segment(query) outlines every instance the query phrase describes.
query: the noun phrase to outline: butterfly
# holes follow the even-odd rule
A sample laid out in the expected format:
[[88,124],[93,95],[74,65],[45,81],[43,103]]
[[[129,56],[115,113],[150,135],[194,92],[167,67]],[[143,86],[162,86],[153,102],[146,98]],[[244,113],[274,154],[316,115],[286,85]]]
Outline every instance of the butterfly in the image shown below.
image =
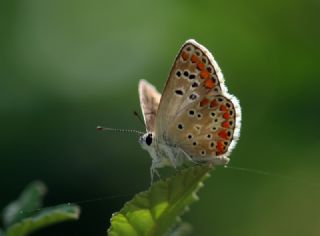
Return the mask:
[[165,86],[162,96],[155,87],[145,80],[140,80],[138,89],[139,93],[140,103],[147,132],[140,137],[139,141],[143,149],[147,150],[152,157],[151,176],[156,169],[166,166],[178,167],[188,161],[199,164],[218,165],[226,165],[229,161],[228,157],[240,136],[241,118],[241,110],[239,102],[237,98],[229,93],[224,83],[223,75],[217,63],[210,52],[203,46],[194,40],[190,39],[183,44],[175,60]]

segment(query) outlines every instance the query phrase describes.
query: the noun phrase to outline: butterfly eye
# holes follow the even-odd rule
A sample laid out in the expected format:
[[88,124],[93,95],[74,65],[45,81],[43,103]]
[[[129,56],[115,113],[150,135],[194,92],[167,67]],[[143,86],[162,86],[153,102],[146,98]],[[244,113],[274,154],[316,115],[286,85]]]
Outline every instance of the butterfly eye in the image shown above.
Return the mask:
[[146,138],[146,143],[149,147],[152,143],[152,134],[149,134]]

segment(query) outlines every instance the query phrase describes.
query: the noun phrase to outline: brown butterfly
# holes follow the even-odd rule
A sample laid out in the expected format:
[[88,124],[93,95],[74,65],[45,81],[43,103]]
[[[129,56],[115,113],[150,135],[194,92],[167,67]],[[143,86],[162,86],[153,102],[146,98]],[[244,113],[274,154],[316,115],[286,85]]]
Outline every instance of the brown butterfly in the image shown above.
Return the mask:
[[241,120],[241,110],[238,99],[232,95],[228,93],[220,68],[209,51],[194,40],[189,40],[184,43],[177,56],[173,65],[162,95],[158,92],[154,86],[142,79],[139,84],[139,90],[140,102],[145,124],[147,131],[139,140],[143,148],[149,152],[152,158],[151,173],[157,168],[165,166],[179,166],[186,161],[214,165],[226,165],[229,161],[228,155],[235,146],[240,134]]

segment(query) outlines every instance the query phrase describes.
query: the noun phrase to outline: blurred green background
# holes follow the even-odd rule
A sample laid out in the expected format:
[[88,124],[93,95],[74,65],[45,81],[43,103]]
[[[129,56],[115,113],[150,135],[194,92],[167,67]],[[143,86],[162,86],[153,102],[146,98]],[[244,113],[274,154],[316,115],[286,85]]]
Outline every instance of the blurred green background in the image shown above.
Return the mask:
[[150,182],[149,169],[151,160],[147,152],[143,151],[134,135],[100,133],[95,131],[97,124],[113,127],[144,129],[140,122],[132,115],[134,110],[140,111],[137,89],[139,79],[144,78],[162,89],[175,56],[184,41],[192,37],[205,46],[213,53],[224,73],[229,91],[239,97],[243,112],[243,123],[240,141],[231,156],[231,165],[266,171],[290,177],[295,180],[278,177],[266,176],[229,169],[217,168],[200,193],[200,199],[183,218],[194,226],[193,235],[205,236],[214,235],[244,235],[248,236],[293,235],[320,235],[320,131],[318,123],[320,119],[319,69],[320,55],[320,4],[319,0],[205,1],[117,1],[101,0],[87,1],[3,0],[0,4],[0,82],[1,154],[0,163],[1,182],[0,207],[17,197],[28,182],[37,179],[43,180],[49,189],[45,204],[50,205],[105,197],[107,199],[80,204],[83,212],[79,221],[54,226],[33,235],[104,235],[112,213],[120,209],[123,203],[131,198],[133,194],[146,189]]

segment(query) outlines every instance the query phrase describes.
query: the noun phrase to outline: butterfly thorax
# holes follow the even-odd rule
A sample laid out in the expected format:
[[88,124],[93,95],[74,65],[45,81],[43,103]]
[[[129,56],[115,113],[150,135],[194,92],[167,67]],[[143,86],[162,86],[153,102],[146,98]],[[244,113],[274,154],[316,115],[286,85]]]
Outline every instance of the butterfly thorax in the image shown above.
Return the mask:
[[163,140],[156,138],[155,134],[152,132],[147,132],[147,133],[140,137],[139,141],[143,149],[147,150],[148,151],[152,158],[152,169],[159,168],[166,166],[178,166],[182,164],[178,161],[181,158],[177,158],[179,152],[179,148],[172,146],[168,145],[168,143]]

